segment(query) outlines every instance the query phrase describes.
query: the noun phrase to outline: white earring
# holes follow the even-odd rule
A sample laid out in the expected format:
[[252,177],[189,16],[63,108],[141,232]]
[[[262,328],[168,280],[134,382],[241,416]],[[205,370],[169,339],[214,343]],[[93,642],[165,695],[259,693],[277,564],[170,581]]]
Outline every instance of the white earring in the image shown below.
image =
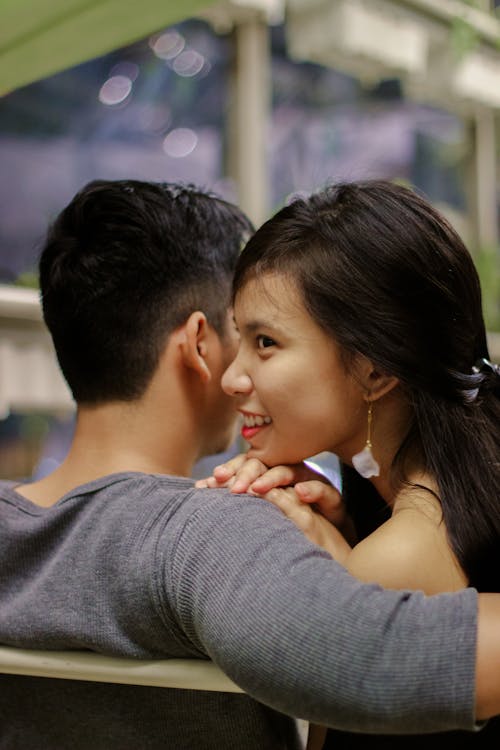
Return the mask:
[[357,472],[364,478],[369,478],[373,476],[379,476],[380,472],[380,467],[378,463],[375,459],[372,452],[371,434],[372,412],[372,402],[369,402],[368,411],[367,438],[365,446],[363,450],[352,457],[352,463]]

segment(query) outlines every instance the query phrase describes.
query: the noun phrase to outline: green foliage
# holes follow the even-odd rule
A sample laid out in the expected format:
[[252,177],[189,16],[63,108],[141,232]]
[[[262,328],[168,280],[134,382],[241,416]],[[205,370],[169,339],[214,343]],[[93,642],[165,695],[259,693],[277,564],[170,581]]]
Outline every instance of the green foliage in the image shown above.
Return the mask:
[[[454,54],[457,60],[461,59],[474,49],[479,45],[479,36],[477,31],[465,18],[457,16],[453,20],[451,26],[451,43]],[[477,0],[461,0],[464,4],[477,9],[479,7]]]
[[[460,60],[479,45],[479,35],[476,29],[462,16],[456,16],[451,23],[451,45],[456,59]],[[484,9],[484,6],[476,0],[461,0],[463,4],[478,10]],[[491,11],[492,16],[500,19],[500,5]],[[496,45],[500,50],[500,38],[496,41]]]
[[487,330],[496,332],[500,332],[500,254],[498,248],[484,248],[474,255],[474,260],[481,282],[483,305],[483,311]]
[[460,60],[477,47],[479,40],[478,32],[462,17],[457,16],[453,20],[451,26],[451,46],[456,59]]
[[38,273],[35,271],[27,271],[18,275],[14,283],[17,286],[28,288],[38,289]]

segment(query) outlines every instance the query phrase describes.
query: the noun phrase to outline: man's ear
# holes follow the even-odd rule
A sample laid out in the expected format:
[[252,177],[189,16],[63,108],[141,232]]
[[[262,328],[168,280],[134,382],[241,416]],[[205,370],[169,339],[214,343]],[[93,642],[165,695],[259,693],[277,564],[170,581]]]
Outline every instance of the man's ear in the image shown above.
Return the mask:
[[394,389],[400,383],[397,377],[388,375],[382,372],[369,360],[362,355],[358,360],[357,366],[358,378],[361,385],[366,392],[370,397],[370,401],[376,401]]
[[200,311],[195,311],[189,317],[182,327],[182,334],[179,339],[179,345],[181,353],[185,366],[197,373],[203,383],[208,383],[212,377],[211,372],[207,363],[209,326],[205,315]]

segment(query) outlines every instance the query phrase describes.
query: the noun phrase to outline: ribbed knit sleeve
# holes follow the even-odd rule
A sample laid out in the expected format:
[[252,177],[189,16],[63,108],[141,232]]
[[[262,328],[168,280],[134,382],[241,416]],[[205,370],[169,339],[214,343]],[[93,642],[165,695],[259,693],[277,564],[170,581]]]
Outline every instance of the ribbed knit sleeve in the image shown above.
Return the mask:
[[217,663],[243,689],[258,700],[286,713],[346,730],[392,733],[430,732],[454,729],[473,729],[474,685],[477,595],[471,588],[458,593],[427,597],[418,592],[385,591],[378,586],[359,583],[324,552],[306,540],[276,508],[257,498],[199,491],[194,502],[184,505],[185,518],[177,518],[182,527],[164,565],[166,591],[186,636]]

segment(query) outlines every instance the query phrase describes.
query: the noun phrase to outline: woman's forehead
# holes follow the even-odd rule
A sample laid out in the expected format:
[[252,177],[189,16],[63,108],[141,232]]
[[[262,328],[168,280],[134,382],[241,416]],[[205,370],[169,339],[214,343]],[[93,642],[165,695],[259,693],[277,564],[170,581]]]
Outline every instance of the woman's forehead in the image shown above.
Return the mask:
[[293,279],[285,274],[267,274],[261,277],[249,280],[239,291],[235,299],[234,310],[234,316],[236,324],[241,334],[253,334],[264,328],[289,336],[312,339],[321,339],[324,344],[326,338],[331,339],[311,316],[305,306],[301,292]]
[[305,311],[302,295],[297,284],[292,277],[281,273],[268,273],[261,276],[251,278],[242,285],[235,296],[234,302],[235,314],[239,313],[247,315],[251,312],[256,314],[261,310],[274,311],[275,314]]
[[283,297],[294,299],[302,297],[299,286],[295,280],[291,275],[280,272],[268,272],[250,278],[239,288],[235,296],[235,303],[239,300],[248,301],[249,299],[260,300],[276,304],[283,300]]

